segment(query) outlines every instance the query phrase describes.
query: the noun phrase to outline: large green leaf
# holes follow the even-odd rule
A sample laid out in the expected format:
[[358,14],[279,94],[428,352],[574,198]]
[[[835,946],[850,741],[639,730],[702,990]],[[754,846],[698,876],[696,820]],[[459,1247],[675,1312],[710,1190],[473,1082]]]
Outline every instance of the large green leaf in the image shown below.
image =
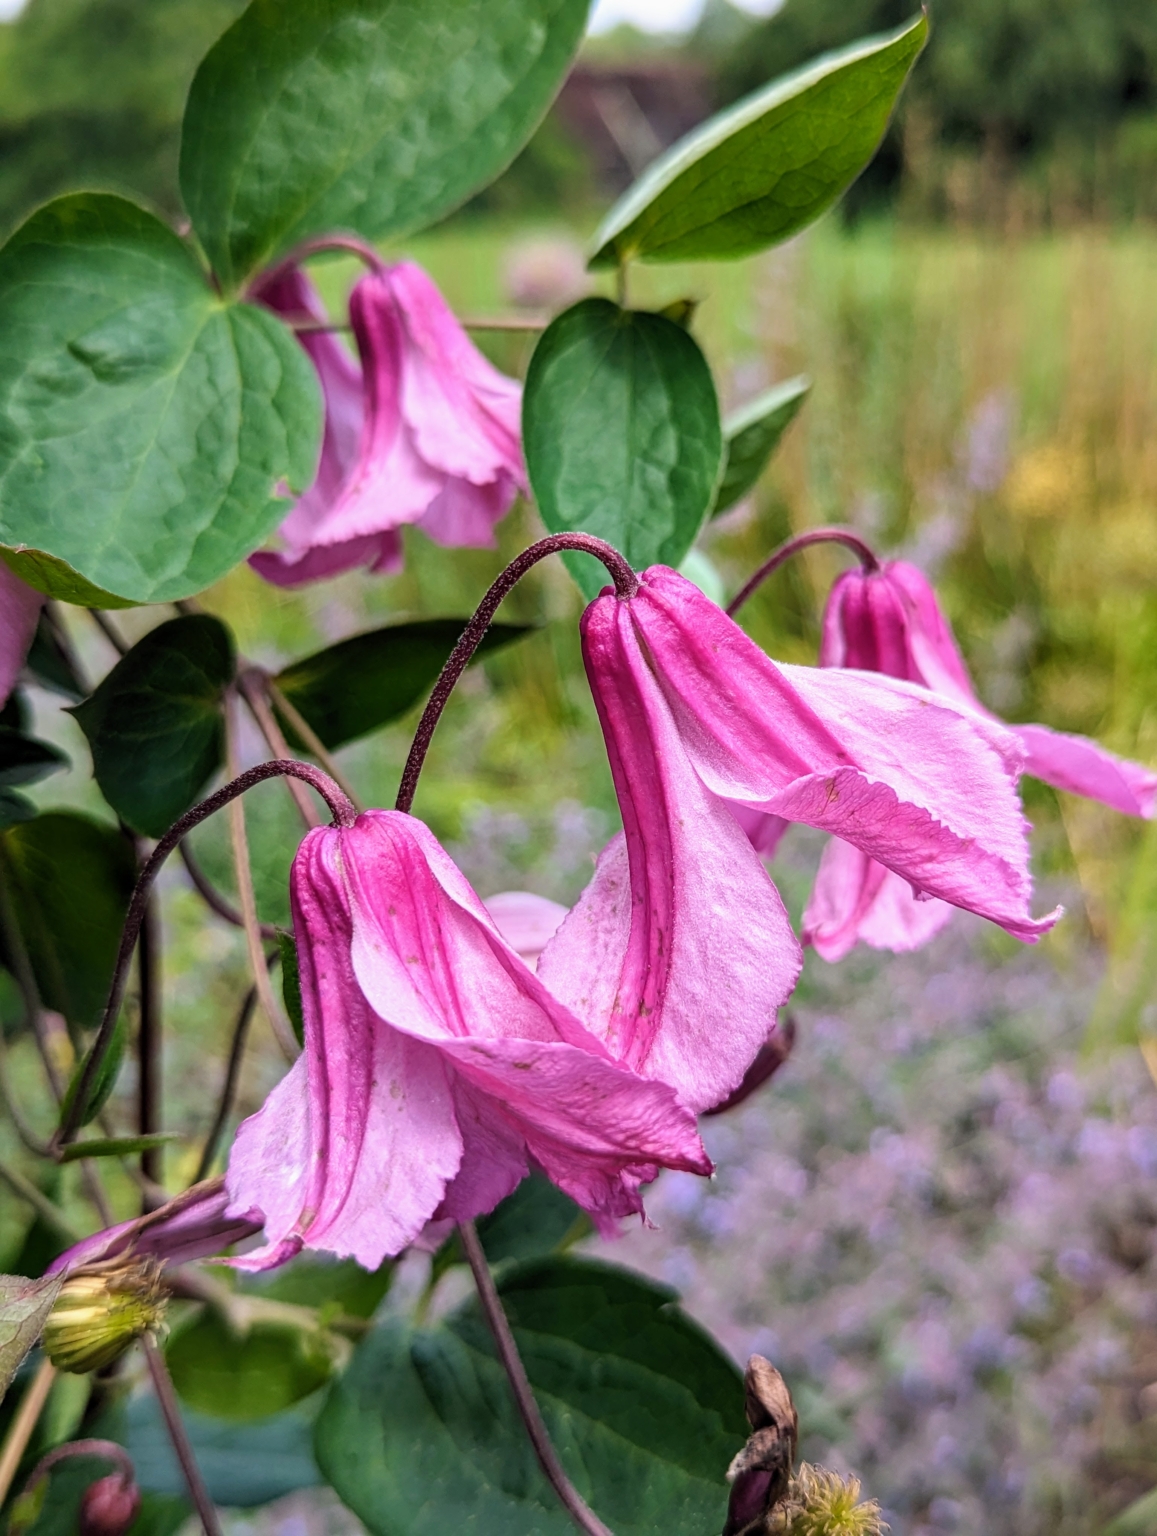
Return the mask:
[[0,788],[9,788],[34,782],[59,769],[68,766],[68,758],[56,748],[11,727],[0,726]]
[[37,1341],[62,1283],[62,1276],[31,1279],[16,1275],[0,1275],[0,1400],[2,1400],[19,1366]]
[[725,462],[712,513],[712,517],[720,515],[748,493],[764,470],[787,427],[795,417],[811,388],[811,381],[802,375],[771,388],[727,417],[723,424],[725,443]]
[[[326,747],[333,750],[403,715],[431,686],[467,624],[466,619],[432,619],[392,625],[346,639],[286,667],[274,681]],[[530,632],[523,626],[492,623],[476,655],[496,650]],[[291,724],[286,721],[289,736],[298,746]]]
[[[742,1380],[736,1368],[674,1304],[672,1292],[619,1269],[564,1257],[522,1264],[507,1274],[500,1288],[532,1385],[563,1463],[579,1491],[619,1536],[701,1536],[722,1526],[727,1507],[726,1465],[745,1440]],[[434,1328],[420,1329],[390,1317],[361,1343],[346,1373],[333,1384],[316,1425],[317,1462],[340,1496],[377,1536],[434,1536],[467,1528],[476,1536],[561,1536],[572,1528],[537,1467],[478,1307],[472,1301]]]
[[223,760],[224,723],[222,698],[236,666],[233,642],[227,627],[214,616],[197,614],[174,618],[152,630],[120,660],[89,699],[72,710],[90,742],[96,780],[106,799],[128,825],[147,836],[159,838],[190,805]]
[[874,154],[903,83],[926,38],[929,24],[923,14],[894,33],[863,40],[772,83],[700,126],[664,154],[611,210],[595,237],[591,267],[609,267],[631,259],[674,261],[740,257],[783,241],[819,217],[844,192]]
[[[662,315],[624,310],[606,299],[585,299],[555,319],[544,333],[532,357],[525,386],[523,414],[524,449],[530,478],[543,520],[552,532],[581,531],[607,539],[638,569],[657,562],[677,567],[690,547],[714,497],[723,452],[717,397],[709,368],[695,340],[678,324]],[[570,553],[564,558],[586,596],[594,597],[608,579],[605,570],[589,556]]]
[[113,828],[71,811],[55,811],[11,826],[0,835],[0,879],[5,883],[29,956],[43,1003],[81,1028],[100,1022],[136,871],[129,841]]
[[216,1312],[207,1311],[172,1336],[165,1355],[177,1391],[189,1406],[220,1419],[241,1422],[265,1419],[292,1406],[321,1387],[333,1373],[334,1359],[323,1334],[272,1322],[256,1322],[241,1338],[233,1334]]
[[301,490],[314,472],[319,437],[320,401],[316,377],[304,351],[274,316],[254,306],[222,302],[183,242],[154,216],[118,197],[76,193],[35,212],[0,252],[0,540],[9,563],[41,590],[81,603],[107,603],[109,593],[126,602],[154,602],[187,596],[216,580],[264,540],[283,517],[288,504],[275,491],[280,482]]
[[499,173],[528,139],[560,84],[584,28],[589,0],[365,0],[255,0],[204,59],[190,90],[183,131],[180,179],[186,206],[216,273],[228,289],[306,236],[351,229],[369,238],[412,231],[438,219]]

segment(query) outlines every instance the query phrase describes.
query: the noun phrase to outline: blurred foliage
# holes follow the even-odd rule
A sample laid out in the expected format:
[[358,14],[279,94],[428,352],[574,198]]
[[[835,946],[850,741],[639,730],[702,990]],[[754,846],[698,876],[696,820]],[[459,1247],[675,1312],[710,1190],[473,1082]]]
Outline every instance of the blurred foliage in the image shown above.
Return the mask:
[[17,20],[0,26],[0,222],[11,226],[33,207],[68,187],[112,189],[147,199],[171,214],[179,209],[176,175],[180,125],[186,91],[196,66],[213,41],[244,8],[244,0],[31,0]]
[[[895,186],[902,172],[935,180],[943,195],[935,213],[960,200],[959,189],[943,186],[952,166],[927,164],[934,146],[983,154],[997,175],[1013,163],[1033,165],[1038,186],[1043,176],[1042,162],[1057,157],[1065,191],[1090,193],[1090,184],[1100,181],[1102,194],[1115,193],[1115,212],[1152,211],[1152,150],[1157,139],[1157,7],[1144,0],[929,0],[932,35],[904,98],[898,122],[852,200],[861,209]],[[772,18],[736,37],[722,51],[720,82],[724,99],[734,98],[834,47],[902,24],[915,10],[913,0],[789,0]],[[700,29],[704,45],[729,39],[720,14],[731,9],[723,0],[710,8]]]

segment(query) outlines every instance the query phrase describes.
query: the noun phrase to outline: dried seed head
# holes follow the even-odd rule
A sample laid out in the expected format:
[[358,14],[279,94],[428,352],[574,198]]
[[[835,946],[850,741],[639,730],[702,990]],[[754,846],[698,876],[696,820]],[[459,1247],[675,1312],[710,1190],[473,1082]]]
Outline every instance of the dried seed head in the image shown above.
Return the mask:
[[154,1259],[110,1261],[77,1269],[65,1280],[46,1323],[41,1340],[45,1354],[59,1370],[80,1374],[100,1369],[112,1363],[138,1337],[161,1329],[168,1301],[159,1283],[160,1266]]

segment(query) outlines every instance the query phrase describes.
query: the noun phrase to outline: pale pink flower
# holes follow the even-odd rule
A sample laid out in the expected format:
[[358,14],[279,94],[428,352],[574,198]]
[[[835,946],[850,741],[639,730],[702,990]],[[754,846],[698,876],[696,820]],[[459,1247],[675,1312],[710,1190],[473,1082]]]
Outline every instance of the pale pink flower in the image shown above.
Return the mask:
[[[351,291],[349,313],[361,361],[360,368],[333,335],[303,332],[300,338],[317,366],[325,400],[326,422],[318,476],[281,525],[282,550],[257,552],[250,561],[262,576],[281,585],[295,585],[366,564],[377,573],[398,570],[401,561],[400,526],[413,523],[442,546],[493,547],[494,527],[526,485],[520,438],[521,386],[495,369],[471,342],[428,275],[411,262],[371,271]],[[288,319],[324,319],[324,311],[305,275],[292,267],[273,274],[255,289],[254,296]]]
[[8,699],[23,666],[35,633],[44,597],[20,579],[4,562],[0,559],[0,707]]
[[693,584],[663,567],[653,567],[629,599],[604,591],[583,617],[584,657],[607,743],[625,829],[603,852],[591,885],[541,955],[537,974],[629,1066],[674,1085],[685,1103],[703,1111],[732,1093],[774,1027],[776,1010],[794,987],[801,956],[781,904],[732,808],[804,822],[836,834],[922,892],[980,913],[1025,941],[1034,942],[1060,916],[1031,917],[1026,829],[1015,788],[1022,756],[1016,738],[1000,724],[913,685],[865,674],[776,665]]
[[664,1083],[648,1081],[617,1061],[506,943],[478,897],[423,823],[397,812],[370,811],[349,827],[317,829],[302,842],[290,877],[305,1027],[305,1051],[259,1111],[239,1128],[226,1180],[236,1211],[257,1207],[265,1214],[266,1246],[234,1262],[251,1269],[275,1266],[305,1247],[349,1256],[371,1269],[415,1240],[429,1221],[469,1219],[492,1209],[535,1165],[605,1226],[642,1209],[639,1189],[664,1166],[700,1173],[711,1171],[691,1114]]
[[230,1200],[221,1177],[196,1184],[156,1210],[98,1232],[78,1242],[53,1261],[46,1273],[67,1272],[82,1265],[122,1258],[152,1258],[176,1265],[213,1255],[262,1231],[262,1213],[254,1208],[227,1215]]
[[535,966],[542,951],[562,923],[569,909],[559,903],[533,893],[522,891],[507,891],[485,899],[484,905],[503,938],[529,965]]
[[[877,571],[851,570],[833,585],[824,613],[820,665],[876,671],[921,685],[993,719],[978,701],[950,626],[925,575],[905,561],[889,561]],[[904,951],[926,942],[951,917],[951,908],[943,903],[917,899],[911,889],[852,848],[833,842],[825,851],[804,919],[804,936],[826,960],[838,960],[860,941],[876,948]],[[1042,725],[1010,726],[1024,752],[1024,771],[1061,789],[1096,799],[1121,812],[1151,818],[1157,793],[1157,773],[1116,756],[1085,737],[1057,733]]]

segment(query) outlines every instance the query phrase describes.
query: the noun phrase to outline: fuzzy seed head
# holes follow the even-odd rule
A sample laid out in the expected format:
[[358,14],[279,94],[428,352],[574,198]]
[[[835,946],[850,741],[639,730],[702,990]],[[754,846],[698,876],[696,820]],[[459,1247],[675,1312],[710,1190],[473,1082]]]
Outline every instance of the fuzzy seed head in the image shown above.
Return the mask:
[[46,1323],[41,1340],[45,1354],[59,1370],[79,1374],[101,1369],[115,1361],[134,1340],[163,1326],[167,1302],[159,1283],[160,1265],[151,1259],[141,1261],[120,1260],[87,1266],[72,1273],[64,1283]]

